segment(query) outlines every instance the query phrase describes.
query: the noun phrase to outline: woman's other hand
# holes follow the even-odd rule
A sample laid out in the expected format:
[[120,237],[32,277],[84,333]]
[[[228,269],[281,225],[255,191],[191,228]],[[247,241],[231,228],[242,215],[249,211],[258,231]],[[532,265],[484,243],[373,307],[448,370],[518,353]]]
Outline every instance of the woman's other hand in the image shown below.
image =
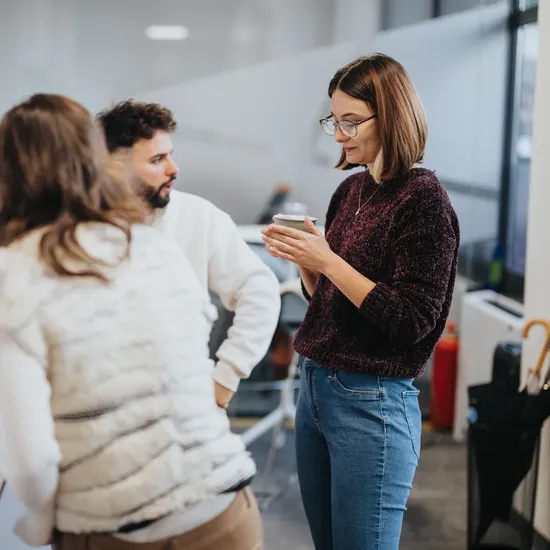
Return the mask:
[[308,232],[273,224],[262,230],[264,243],[270,255],[288,260],[313,272],[325,273],[328,267],[335,256],[322,233],[307,216],[305,222]]

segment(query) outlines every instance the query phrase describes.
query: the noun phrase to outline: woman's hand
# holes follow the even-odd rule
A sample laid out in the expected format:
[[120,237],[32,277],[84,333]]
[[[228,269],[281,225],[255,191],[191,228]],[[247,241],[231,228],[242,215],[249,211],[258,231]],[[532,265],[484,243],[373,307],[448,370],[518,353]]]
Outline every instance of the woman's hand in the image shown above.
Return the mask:
[[271,225],[262,231],[264,243],[269,254],[273,256],[285,259],[313,272],[325,273],[329,266],[336,256],[332,251],[324,236],[307,216],[305,221],[308,232],[277,225]]

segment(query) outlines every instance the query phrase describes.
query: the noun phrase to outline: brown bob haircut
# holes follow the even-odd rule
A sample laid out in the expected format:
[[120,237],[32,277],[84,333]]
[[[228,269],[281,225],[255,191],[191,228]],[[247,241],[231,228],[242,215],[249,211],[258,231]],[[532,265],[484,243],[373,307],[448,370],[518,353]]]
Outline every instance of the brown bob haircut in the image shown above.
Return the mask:
[[80,223],[99,222],[113,226],[121,230],[127,241],[126,255],[128,254],[131,240],[131,224],[143,220],[142,208],[122,165],[109,155],[101,127],[82,105],[66,97],[50,94],[38,94],[8,111],[0,122],[0,246],[6,246],[36,229],[43,228],[40,243],[40,259],[49,268],[60,276],[92,276],[107,283],[102,267],[108,265],[89,255],[77,239],[77,229]]
[[[361,57],[338,70],[330,82],[328,92],[330,98],[337,89],[352,97],[365,101],[376,116],[379,139],[379,150],[374,163],[372,174],[375,180],[379,182],[392,179],[404,175],[416,164],[423,160],[427,135],[427,127],[425,114],[420,99],[410,78],[402,65],[391,57],[378,53]],[[359,166],[347,162],[345,153],[343,150],[341,156],[335,167],[344,170],[351,169]]]

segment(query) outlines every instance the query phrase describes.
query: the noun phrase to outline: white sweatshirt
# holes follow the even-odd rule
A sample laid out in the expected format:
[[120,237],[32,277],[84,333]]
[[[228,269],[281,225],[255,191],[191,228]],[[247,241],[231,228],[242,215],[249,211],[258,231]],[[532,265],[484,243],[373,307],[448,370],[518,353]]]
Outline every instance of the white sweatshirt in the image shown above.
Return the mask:
[[[120,526],[169,514],[205,503],[254,475],[255,467],[240,438],[230,433],[227,415],[215,405],[212,378],[212,363],[208,358],[208,341],[211,328],[211,305],[182,252],[151,227],[134,227],[131,258],[107,273],[112,282],[106,285],[90,278],[58,277],[47,273],[38,259],[39,231],[0,251],[0,389],[0,461],[9,485],[25,506],[16,531],[29,545],[47,544],[53,525],[66,532],[116,531]],[[92,255],[110,262],[123,252],[124,242],[117,230],[94,223],[80,228],[78,237]],[[162,536],[175,526],[163,525]],[[228,500],[221,500],[215,505],[224,508]]]
[[214,371],[214,379],[224,387],[236,392],[240,380],[247,377],[267,352],[277,324],[280,308],[279,284],[273,272],[264,264],[239,235],[238,228],[228,215],[203,198],[174,190],[171,194],[171,200],[167,207],[155,213],[152,224],[176,242],[187,256],[203,288],[217,293],[228,310],[235,312],[234,320],[227,337],[217,352],[218,361]]

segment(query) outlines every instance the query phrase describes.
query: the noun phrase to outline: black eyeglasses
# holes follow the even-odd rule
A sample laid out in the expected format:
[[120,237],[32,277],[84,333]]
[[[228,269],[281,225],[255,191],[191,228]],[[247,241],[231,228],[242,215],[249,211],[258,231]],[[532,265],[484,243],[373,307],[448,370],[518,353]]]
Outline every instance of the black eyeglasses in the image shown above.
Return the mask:
[[358,132],[358,126],[376,117],[378,115],[374,114],[369,117],[359,122],[355,122],[344,120],[336,122],[332,116],[324,118],[319,121],[326,134],[334,136],[339,128],[344,135],[348,137],[355,137]]

